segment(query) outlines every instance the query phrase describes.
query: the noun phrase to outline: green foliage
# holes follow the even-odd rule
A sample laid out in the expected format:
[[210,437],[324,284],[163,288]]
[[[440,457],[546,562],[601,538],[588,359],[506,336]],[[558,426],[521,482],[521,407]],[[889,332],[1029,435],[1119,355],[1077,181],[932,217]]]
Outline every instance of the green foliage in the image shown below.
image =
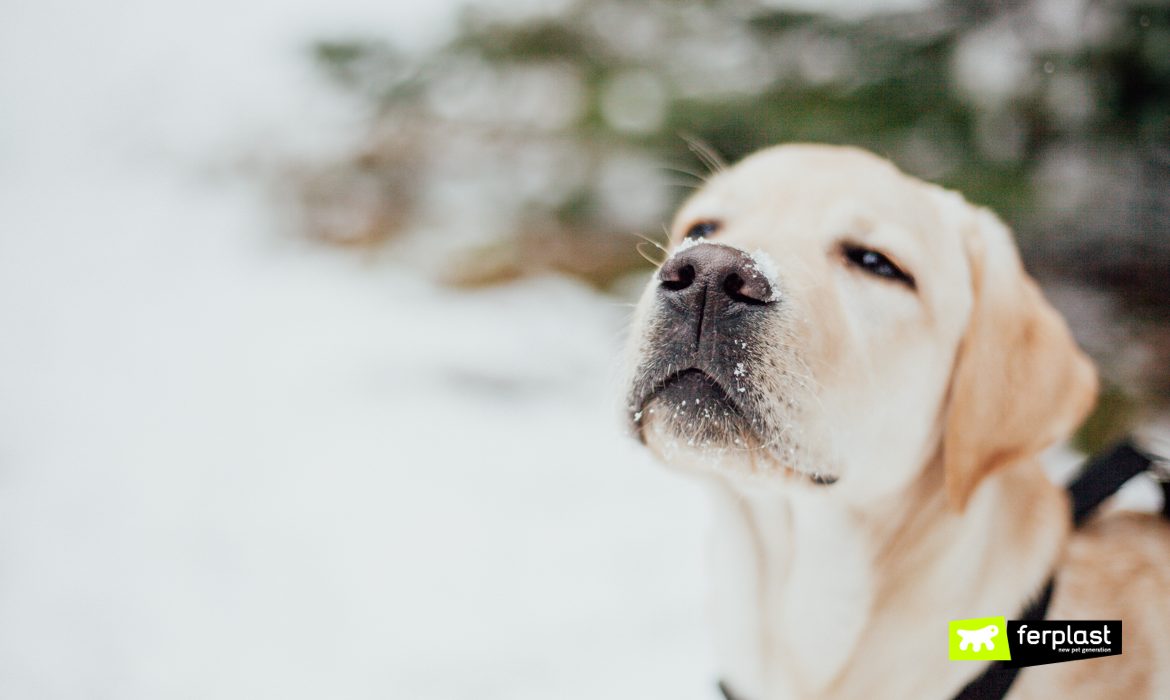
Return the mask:
[[[686,191],[676,187],[652,214],[635,221],[614,217],[601,190],[605,164],[618,154],[632,153],[670,168],[695,169],[694,158],[682,136],[693,137],[733,161],[757,149],[781,142],[808,141],[859,145],[889,157],[906,170],[958,190],[1002,214],[1023,238],[1060,224],[1036,197],[1037,171],[1047,154],[1064,148],[1087,154],[1132,152],[1170,140],[1170,9],[1157,4],[1094,5],[1092,21],[1103,27],[1075,42],[1047,38],[1026,3],[1009,6],[956,3],[921,12],[854,20],[781,10],[740,0],[678,1],[598,0],[574,4],[559,15],[507,21],[468,12],[450,43],[409,61],[383,41],[325,41],[314,47],[317,60],[342,84],[370,98],[393,128],[408,133],[394,143],[440,147],[454,135],[522,145],[575,144],[586,175],[561,186],[564,190],[498,204],[501,210],[516,210],[516,222],[555,219],[561,232],[614,230],[654,231]],[[964,41],[982,33],[1013,37],[1023,48],[1023,70],[1007,94],[989,102],[962,89],[954,63]],[[564,93],[546,89],[546,102],[580,103],[567,121],[534,127],[523,113],[508,115],[509,106],[533,99],[517,90],[510,75],[531,67],[552,67],[564,73]],[[483,86],[490,75],[499,85],[482,107],[437,108],[436,85],[450,85],[445,98]],[[632,128],[612,114],[641,99],[651,121]],[[615,84],[635,73],[645,90],[614,96]],[[993,73],[1000,58],[992,48],[985,57]],[[703,81],[691,79],[711,67]]]

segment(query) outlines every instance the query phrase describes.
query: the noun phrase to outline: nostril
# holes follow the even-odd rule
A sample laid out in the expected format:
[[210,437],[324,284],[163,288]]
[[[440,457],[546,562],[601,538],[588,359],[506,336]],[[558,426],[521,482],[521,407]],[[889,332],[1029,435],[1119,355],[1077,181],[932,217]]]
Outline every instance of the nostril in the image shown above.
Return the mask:
[[742,296],[740,293],[744,285],[744,280],[738,273],[732,272],[725,278],[723,287],[725,292],[734,299]]
[[661,286],[672,291],[677,291],[685,289],[693,283],[696,276],[696,272],[694,266],[690,264],[686,264],[679,266],[664,267],[660,272]]
[[724,280],[723,289],[728,297],[737,302],[748,304],[766,304],[770,299],[772,294],[770,285],[763,279],[758,279],[753,275],[751,281],[747,281],[737,272],[730,272]]

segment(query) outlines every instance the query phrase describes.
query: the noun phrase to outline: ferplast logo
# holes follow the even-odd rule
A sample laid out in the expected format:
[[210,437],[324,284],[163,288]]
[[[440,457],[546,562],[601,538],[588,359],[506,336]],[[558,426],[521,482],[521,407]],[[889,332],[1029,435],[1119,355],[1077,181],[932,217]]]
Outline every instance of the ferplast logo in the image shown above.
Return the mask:
[[1032,629],[1026,624],[1020,624],[1015,631],[1018,637],[1019,644],[1041,645],[1046,644],[1054,650],[1065,648],[1110,649],[1116,640],[1111,638],[1112,631],[1107,624],[1099,628],[1082,628],[1074,629],[1070,624],[1064,628]]
[[1008,626],[1004,617],[985,617],[951,621],[949,625],[949,659],[954,660],[1011,660],[1010,647],[1007,634]]
[[961,661],[1003,661],[1008,667],[1025,667],[1122,654],[1122,620],[1006,620],[1001,616],[950,621],[949,626],[949,659]]

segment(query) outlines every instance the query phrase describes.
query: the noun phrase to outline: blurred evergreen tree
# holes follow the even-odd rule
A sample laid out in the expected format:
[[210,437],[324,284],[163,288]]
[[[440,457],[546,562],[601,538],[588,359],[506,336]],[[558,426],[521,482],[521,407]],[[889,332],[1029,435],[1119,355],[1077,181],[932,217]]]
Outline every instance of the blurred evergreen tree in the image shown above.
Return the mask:
[[[1165,151],[1170,131],[1170,9],[1160,3],[953,2],[918,12],[853,19],[794,12],[746,0],[604,0],[572,4],[559,15],[506,20],[468,11],[451,42],[424,56],[407,58],[381,41],[345,40],[319,43],[315,54],[331,75],[378,107],[374,143],[356,162],[388,179],[417,215],[425,190],[450,173],[438,163],[447,157],[494,161],[466,164],[465,172],[479,172],[499,211],[515,211],[513,229],[492,237],[494,247],[514,236],[541,267],[537,228],[555,236],[586,236],[620,272],[634,261],[629,243],[624,262],[601,241],[605,232],[655,231],[686,190],[662,198],[640,193],[652,203],[623,213],[611,190],[638,179],[637,165],[649,162],[690,171],[698,166],[683,136],[705,143],[730,161],[773,143],[800,141],[853,144],[874,150],[913,173],[952,187],[1003,215],[1027,239],[1077,215],[1086,202],[1037,200],[1037,187],[1050,185],[1064,163],[1087,182],[1107,175],[1121,160]],[[490,187],[501,178],[500,165],[532,167],[532,149],[548,149],[547,168],[573,171],[501,196]],[[605,284],[612,270],[578,270]],[[622,156],[630,156],[631,173],[621,174]],[[520,160],[497,158],[510,152],[525,154]],[[1109,154],[1110,163],[1092,163],[1102,154]],[[680,177],[658,172],[659,182]],[[453,141],[464,151],[451,155]]]

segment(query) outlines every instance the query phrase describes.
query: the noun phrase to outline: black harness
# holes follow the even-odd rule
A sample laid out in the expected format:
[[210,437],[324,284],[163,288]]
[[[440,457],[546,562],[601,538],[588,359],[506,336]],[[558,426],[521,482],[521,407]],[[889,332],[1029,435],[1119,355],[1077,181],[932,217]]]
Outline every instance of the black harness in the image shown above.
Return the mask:
[[[1100,505],[1134,477],[1144,472],[1150,472],[1161,487],[1163,495],[1162,515],[1170,520],[1170,475],[1167,471],[1167,462],[1142,451],[1127,440],[1089,461],[1072,484],[1068,486],[1074,528],[1081,527]],[[997,660],[958,693],[953,700],[1001,700],[1006,697],[1020,670]],[[1055,584],[1055,578],[1051,577],[1035,599],[1016,620],[1036,621],[1045,619]],[[726,700],[744,700],[732,692],[725,682],[721,681],[718,687]]]

